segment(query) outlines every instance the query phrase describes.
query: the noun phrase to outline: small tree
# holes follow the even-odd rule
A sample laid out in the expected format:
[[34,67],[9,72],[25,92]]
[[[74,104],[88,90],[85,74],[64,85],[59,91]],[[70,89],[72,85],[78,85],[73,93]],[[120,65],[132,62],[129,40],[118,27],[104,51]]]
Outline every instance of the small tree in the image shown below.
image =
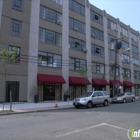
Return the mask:
[[81,66],[79,70],[76,71],[83,77],[85,85],[85,89],[87,92],[87,81],[90,76],[90,73],[92,69],[87,69],[86,67],[82,66],[82,68]]
[[18,51],[16,47],[14,47],[13,46],[12,51],[9,52],[8,50],[4,49],[0,51],[0,56],[2,56],[0,63],[0,67],[2,71],[2,72],[4,75],[4,80],[5,86],[3,96],[3,112],[4,110],[4,106],[6,91],[6,85],[7,87],[6,82],[7,70],[9,69],[10,63],[10,62],[14,62],[17,58],[18,60],[17,55],[17,51]]

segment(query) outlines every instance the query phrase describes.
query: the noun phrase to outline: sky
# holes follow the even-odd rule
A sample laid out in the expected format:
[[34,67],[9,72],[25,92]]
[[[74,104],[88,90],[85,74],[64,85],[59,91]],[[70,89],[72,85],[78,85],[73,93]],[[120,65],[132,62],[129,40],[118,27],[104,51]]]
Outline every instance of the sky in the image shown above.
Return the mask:
[[102,10],[104,10],[110,15],[116,18],[119,18],[119,20],[127,25],[131,25],[129,26],[135,30],[140,32],[140,0],[89,0],[90,3],[98,8]]

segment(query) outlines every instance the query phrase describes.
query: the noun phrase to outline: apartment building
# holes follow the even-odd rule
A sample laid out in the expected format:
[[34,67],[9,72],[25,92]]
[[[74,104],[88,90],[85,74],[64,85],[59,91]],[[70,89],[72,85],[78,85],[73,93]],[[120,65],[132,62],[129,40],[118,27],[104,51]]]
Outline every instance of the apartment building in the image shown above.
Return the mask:
[[[9,94],[11,91],[14,103],[22,101],[33,102],[33,98],[32,91],[35,86],[38,86],[40,90],[39,99],[40,101],[59,100],[63,100],[64,93],[69,92],[70,96],[70,100],[82,94],[86,90],[107,90],[111,96],[113,92],[115,52],[112,48],[111,38],[123,38],[122,43],[122,47],[117,54],[117,60],[116,77],[118,85],[122,86],[121,92],[126,91],[130,91],[138,95],[140,92],[140,33],[131,28],[130,26],[123,23],[118,19],[115,18],[94,6],[90,4],[88,0],[10,0],[0,0],[0,51],[7,48],[10,52],[13,47],[17,47],[19,59],[14,62],[9,64],[10,65],[7,71],[6,78],[6,87],[5,84],[5,76],[2,70],[0,70],[0,100],[4,98],[7,103],[10,99]],[[87,68],[86,76],[84,76],[78,72],[82,68]],[[131,48],[129,52],[125,50]],[[4,94],[5,89],[6,89],[6,93]]]

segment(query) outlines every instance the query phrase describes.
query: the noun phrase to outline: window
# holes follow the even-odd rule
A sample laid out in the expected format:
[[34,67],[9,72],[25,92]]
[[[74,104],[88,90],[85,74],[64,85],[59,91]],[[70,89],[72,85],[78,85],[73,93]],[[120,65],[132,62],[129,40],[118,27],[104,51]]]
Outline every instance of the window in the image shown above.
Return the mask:
[[121,41],[122,43],[122,49],[128,49],[129,48],[129,44],[127,42],[123,41]]
[[103,96],[103,93],[102,92],[98,92],[98,96]]
[[99,57],[104,57],[104,48],[93,44],[91,44],[91,51],[92,55],[101,56]]
[[136,42],[138,41],[138,39],[136,35],[132,33],[131,34],[131,39]]
[[117,27],[116,23],[113,22],[109,20],[107,22],[108,26],[107,24],[108,28],[111,28],[109,29],[113,30],[117,31]]
[[128,30],[124,29],[126,28],[120,27],[121,31],[121,34],[127,37],[128,37]]
[[111,44],[111,42],[112,44],[111,39],[115,39],[115,37],[111,35],[108,34],[108,43]]
[[131,74],[129,69],[122,69],[122,73],[124,78],[128,78],[131,77]]
[[134,71],[134,78],[140,79],[140,72],[138,71]]
[[60,46],[62,45],[62,35],[59,33],[45,29],[40,27],[39,30],[39,38],[40,42],[44,42],[50,44]]
[[72,37],[69,37],[69,40],[70,48],[81,51],[85,49],[86,47],[86,42],[82,40],[77,39]]
[[84,17],[85,13],[85,7],[82,5],[78,3],[73,0],[69,0],[69,9],[70,9],[78,13],[79,14],[83,15]]
[[62,25],[62,14],[59,13],[53,10],[47,8],[43,6],[40,6],[40,18],[47,20],[51,22],[56,23],[60,25]]
[[85,34],[85,24],[84,23],[79,21],[72,18],[69,18],[69,28],[79,32]]
[[91,27],[91,34],[93,34],[96,39],[103,40],[103,31],[99,30],[95,28]]
[[140,64],[138,59],[134,58],[132,58],[132,61],[133,65],[138,67]]
[[41,66],[46,66],[50,67],[61,68],[62,66],[62,56],[60,55],[49,53],[39,51],[38,54],[38,65]]
[[15,55],[16,55],[16,59],[13,61],[16,63],[20,63],[20,47],[12,46],[10,45],[8,49],[9,52],[13,50],[15,47],[17,50],[17,51]]
[[113,50],[109,50],[108,56],[109,54],[109,59],[115,60],[115,51]]
[[12,8],[18,10],[22,10],[23,8],[23,0],[12,0]]
[[138,47],[137,47],[133,45],[132,46],[132,52],[136,54],[140,54],[139,53]]
[[[114,66],[110,66],[111,70],[110,68],[110,75],[115,75],[115,67]],[[116,76],[119,76],[120,72],[119,71],[119,67],[116,67]]]
[[90,16],[91,20],[92,20],[101,24],[103,24],[103,17],[95,12],[91,10],[90,12]]
[[130,63],[130,57],[126,55],[122,54],[122,62],[125,63]]
[[68,67],[72,70],[80,70],[81,67],[83,67],[87,68],[86,64],[86,60],[75,58],[70,57],[69,62],[70,60],[69,64],[70,62],[70,67]]
[[135,84],[135,94],[136,96],[140,96],[140,84]]
[[96,62],[92,62],[92,72],[95,73],[101,74],[105,74],[105,64],[100,63]]
[[51,0],[54,2],[58,4],[62,5],[62,0]]
[[11,35],[20,36],[21,34],[22,22],[14,19],[11,19],[10,33]]

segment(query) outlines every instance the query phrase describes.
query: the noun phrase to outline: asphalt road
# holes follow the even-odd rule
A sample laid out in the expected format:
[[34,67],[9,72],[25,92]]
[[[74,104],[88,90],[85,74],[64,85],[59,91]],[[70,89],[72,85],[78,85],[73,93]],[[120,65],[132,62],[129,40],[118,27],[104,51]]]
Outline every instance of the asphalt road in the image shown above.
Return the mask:
[[[0,140],[128,140],[127,133],[128,129],[133,128],[137,131],[140,129],[140,101],[137,101],[133,103],[119,104],[110,104],[108,107],[98,106],[91,109],[81,108],[83,109],[74,109],[76,108],[61,110],[54,111],[35,113],[22,114],[5,116],[0,116]],[[132,140],[140,140],[140,138],[132,138]]]

